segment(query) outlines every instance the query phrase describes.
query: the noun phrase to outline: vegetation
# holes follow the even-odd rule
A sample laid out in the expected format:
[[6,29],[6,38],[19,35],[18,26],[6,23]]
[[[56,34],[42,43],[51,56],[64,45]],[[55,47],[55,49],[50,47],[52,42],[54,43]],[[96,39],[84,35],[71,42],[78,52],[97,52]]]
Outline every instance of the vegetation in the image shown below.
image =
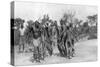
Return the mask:
[[[50,19],[49,15],[44,15],[43,18],[40,19],[40,20],[35,20],[34,22],[33,20],[30,20],[26,22],[28,25],[26,27],[24,27],[25,20],[20,18],[15,18],[15,19],[13,19],[14,20],[14,25],[13,26],[12,29],[14,29],[14,45],[17,45],[19,46],[23,44],[23,51],[25,47],[24,48],[25,44],[27,44],[30,45],[31,44],[31,45],[35,45],[33,44],[33,40],[36,36],[34,36],[34,33],[35,35],[39,35],[37,33],[34,32],[37,32],[37,31],[41,33],[41,35],[45,36],[44,38],[43,37],[40,37],[43,38],[41,41],[43,45],[43,47],[46,47],[50,55],[52,55],[52,45],[50,45],[50,44],[54,44],[55,45],[55,42],[52,41],[55,40],[55,38],[57,39],[57,41],[60,41],[61,39],[66,39],[67,36],[65,36],[66,34],[64,34],[66,32],[66,30],[68,30],[67,34],[68,33],[69,36],[68,37],[70,37],[70,39],[74,39],[75,40],[75,42],[78,42],[81,39],[85,37],[89,37],[87,39],[97,39],[97,14],[91,16],[87,16],[87,20],[85,22],[83,20],[80,20],[81,19],[75,18],[75,12],[64,13],[63,17],[59,21],[60,22],[60,26],[57,24],[58,22],[55,20]],[[61,49],[65,49],[63,45],[60,45],[59,50],[61,50]],[[66,54],[66,52],[59,51],[62,52],[63,55],[65,55]],[[44,42],[42,42],[42,41],[45,41],[48,42],[46,43],[46,46],[44,46],[45,45]],[[22,30],[25,29],[23,34],[22,34]],[[39,28],[36,31],[34,31],[36,28]],[[61,44],[64,44],[61,42]],[[41,48],[43,49],[41,45]],[[75,49],[72,47],[72,49]],[[56,37],[56,35],[58,36]],[[21,47],[19,47],[20,49]],[[63,54],[63,53],[65,53],[65,54]],[[37,48],[40,49],[40,48]],[[40,50],[43,51],[43,50]],[[39,31],[39,30],[41,30]],[[55,35],[55,34],[57,34]],[[68,43],[70,43],[68,42]],[[45,52],[45,50],[44,51]],[[48,33],[49,32],[49,33]],[[55,36],[54,36],[55,35]],[[65,37],[64,37],[65,36]],[[55,38],[54,38],[55,37]],[[60,42],[59,42],[60,43]],[[49,45],[48,44],[49,44]]]

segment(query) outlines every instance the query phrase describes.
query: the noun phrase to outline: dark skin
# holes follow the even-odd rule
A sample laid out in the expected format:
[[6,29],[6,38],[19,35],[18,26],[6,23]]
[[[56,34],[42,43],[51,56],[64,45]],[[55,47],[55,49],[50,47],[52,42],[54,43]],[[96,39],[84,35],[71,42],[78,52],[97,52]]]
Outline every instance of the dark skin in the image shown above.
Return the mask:
[[[72,37],[72,40],[70,36],[72,36],[69,32],[68,30],[70,29],[67,25],[67,27],[64,25],[62,25],[61,28],[62,33],[58,36],[60,36],[57,41],[58,41],[58,48],[61,54],[61,55],[66,56],[68,55],[69,60],[70,58],[71,53],[73,52],[75,51],[74,48],[73,49],[72,46],[73,45],[74,47],[74,41]],[[69,51],[69,48],[72,48],[72,50],[72,52],[71,51],[70,49]],[[59,43],[63,42],[62,43],[62,44]],[[67,48],[68,49],[68,53],[67,50]],[[70,55],[69,56],[69,54],[70,54]]]

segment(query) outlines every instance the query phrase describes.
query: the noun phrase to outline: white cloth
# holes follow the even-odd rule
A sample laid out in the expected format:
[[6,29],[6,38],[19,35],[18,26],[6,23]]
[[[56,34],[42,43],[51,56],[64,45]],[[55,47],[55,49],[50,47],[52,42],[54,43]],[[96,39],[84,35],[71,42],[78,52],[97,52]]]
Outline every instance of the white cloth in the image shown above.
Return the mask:
[[33,42],[34,46],[39,46],[40,42],[40,38],[36,38],[38,39],[33,39]]

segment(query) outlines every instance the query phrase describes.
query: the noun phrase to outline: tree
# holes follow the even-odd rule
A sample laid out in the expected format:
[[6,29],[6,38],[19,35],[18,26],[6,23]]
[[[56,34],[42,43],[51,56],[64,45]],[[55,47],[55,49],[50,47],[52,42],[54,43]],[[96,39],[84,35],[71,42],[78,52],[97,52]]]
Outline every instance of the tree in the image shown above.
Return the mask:
[[75,27],[81,27],[81,24],[83,21],[76,18],[75,17],[74,22]]
[[65,24],[66,25],[70,23],[73,23],[74,15],[75,17],[75,12],[71,12],[71,11],[67,13],[64,13],[64,14],[61,20],[60,19],[60,24]]
[[28,22],[27,20],[27,24],[30,26],[34,24],[33,20],[29,20]]
[[91,16],[87,16],[88,21],[90,25],[96,24],[95,25],[97,24],[97,14]]
[[48,14],[43,16],[41,24],[43,25],[48,21],[50,20]]
[[30,44],[32,42],[34,30],[34,23],[31,19],[30,21],[27,21],[28,25],[24,33],[25,33],[25,39],[26,43]]

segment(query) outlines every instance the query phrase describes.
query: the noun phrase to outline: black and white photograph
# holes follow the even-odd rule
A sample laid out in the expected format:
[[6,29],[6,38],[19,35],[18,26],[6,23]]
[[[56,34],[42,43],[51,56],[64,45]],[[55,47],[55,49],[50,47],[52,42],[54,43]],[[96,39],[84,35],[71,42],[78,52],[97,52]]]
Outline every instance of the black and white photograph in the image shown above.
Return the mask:
[[98,10],[97,6],[83,5],[65,4],[48,3],[36,2],[30,2],[18,1],[14,1],[12,2],[11,3],[11,19],[10,17],[11,25],[11,64],[16,66],[29,65],[36,65],[49,64],[68,63],[88,62],[93,62],[99,60],[97,59],[98,51],[97,52],[98,45],[98,22]]

